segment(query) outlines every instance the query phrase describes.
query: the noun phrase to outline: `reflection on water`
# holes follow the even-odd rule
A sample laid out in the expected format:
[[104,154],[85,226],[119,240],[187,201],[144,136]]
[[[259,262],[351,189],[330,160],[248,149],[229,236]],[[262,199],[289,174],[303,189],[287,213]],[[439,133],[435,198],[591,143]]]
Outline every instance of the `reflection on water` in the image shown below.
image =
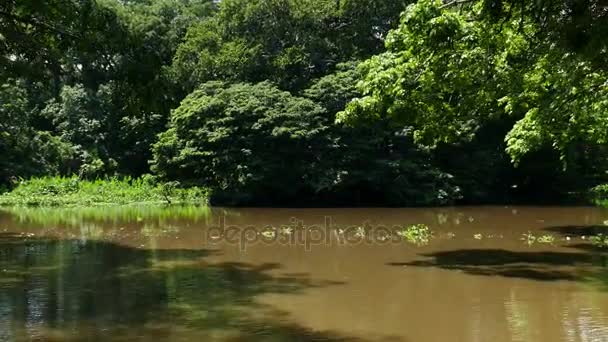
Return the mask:
[[154,222],[163,223],[167,220],[180,219],[187,219],[193,222],[197,222],[209,218],[211,214],[211,208],[199,206],[148,206],[127,205],[123,206],[94,207],[76,208],[49,208],[29,207],[8,208],[4,209],[4,215],[11,215],[13,220],[20,223],[31,223],[47,226],[61,224],[61,225],[76,226],[89,222],[102,222],[123,223],[140,222],[145,220],[149,223]]
[[[608,212],[598,208],[525,208],[481,207],[426,209],[233,209],[185,207],[126,207],[77,210],[26,209],[0,212],[0,341],[131,341],[135,340],[184,341],[194,340],[247,341],[608,341],[608,253],[589,244],[588,236],[604,231]],[[222,216],[230,225],[262,227],[288,225],[295,217],[309,225],[323,225],[329,216],[334,227],[357,226],[427,224],[434,236],[425,247],[404,243],[315,244],[309,251],[303,246],[261,242],[243,249],[224,240],[210,241],[207,232]],[[552,235],[556,240],[545,244],[529,244],[522,240],[523,234]]]

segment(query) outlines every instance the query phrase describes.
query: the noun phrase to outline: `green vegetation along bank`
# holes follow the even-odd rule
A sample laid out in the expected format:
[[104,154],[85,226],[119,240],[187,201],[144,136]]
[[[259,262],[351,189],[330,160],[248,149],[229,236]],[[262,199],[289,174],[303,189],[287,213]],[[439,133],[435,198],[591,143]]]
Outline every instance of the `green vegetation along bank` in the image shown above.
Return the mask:
[[113,178],[102,180],[87,181],[74,177],[46,177],[42,178],[35,178],[19,183],[14,190],[0,195],[0,206],[59,206],[64,207],[133,204],[169,204],[174,203],[207,205],[208,195],[207,191],[197,187],[192,187],[185,189],[179,188],[179,184],[173,183],[155,184],[145,178],[133,179],[127,177],[123,179]]
[[[192,201],[203,188],[213,204],[246,205],[371,205],[396,206],[555,201],[588,199],[589,190],[608,181],[608,16],[599,0],[559,1],[475,0],[463,1],[415,0],[127,0],[50,0],[43,2],[8,0],[0,3],[0,189],[13,190],[0,198],[3,204],[73,205],[114,202],[163,202],[168,189],[177,192],[172,201]],[[158,183],[135,180],[149,173]],[[109,186],[94,180],[108,178]],[[197,188],[185,191],[179,184]],[[69,182],[81,184],[71,189]]]

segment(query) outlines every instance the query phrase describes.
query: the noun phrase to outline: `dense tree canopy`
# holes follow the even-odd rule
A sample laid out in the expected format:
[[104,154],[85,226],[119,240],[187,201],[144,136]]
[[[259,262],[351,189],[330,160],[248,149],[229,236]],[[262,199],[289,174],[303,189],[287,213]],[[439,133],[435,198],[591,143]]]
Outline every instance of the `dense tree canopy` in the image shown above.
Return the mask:
[[[153,170],[163,177],[190,183],[208,185],[220,199],[225,196],[246,203],[306,203],[312,198],[321,198],[334,203],[374,203],[381,197],[385,203],[444,203],[454,199],[458,192],[447,175],[429,165],[429,155],[416,149],[405,134],[400,135],[387,127],[363,127],[353,130],[334,126],[332,109],[337,101],[346,102],[350,97],[347,83],[351,81],[353,69],[321,78],[306,94],[327,108],[305,98],[296,97],[265,82],[253,85],[212,82],[206,83],[190,94],[172,114],[169,129],[160,135],[159,140],[153,147],[154,155]],[[327,89],[320,91],[330,81],[342,87],[337,92]],[[332,100],[327,102],[314,96],[328,97]],[[348,201],[342,198],[345,194],[352,196]]]
[[8,188],[17,178],[51,174],[76,174],[84,178],[153,174],[155,179],[204,186],[213,190],[217,200],[235,204],[306,203],[405,205],[512,201],[531,198],[532,193],[561,197],[607,182],[608,153],[608,11],[600,0],[557,1],[473,0],[253,0],[62,0],[32,1],[6,0],[0,4],[0,185]]
[[335,65],[348,60],[367,57],[381,50],[384,38],[406,4],[403,0],[394,1],[364,0],[305,0],[301,1],[289,0],[225,0],[220,3],[217,15],[192,26],[176,52],[172,70],[179,83],[191,90],[198,84],[215,79],[224,79],[257,82],[269,79],[287,90],[299,90],[313,78],[330,72]]
[[[507,151],[515,163],[528,153],[549,145],[564,154],[573,143],[605,144],[608,132],[607,102],[606,98],[608,75],[602,65],[594,65],[593,60],[601,57],[573,51],[571,46],[559,44],[556,32],[550,31],[546,26],[564,19],[553,17],[564,15],[560,13],[544,13],[542,19],[526,16],[525,8],[518,8],[518,4],[499,1],[487,1],[476,4],[466,11],[456,11],[436,0],[423,0],[411,6],[404,12],[399,27],[391,33],[387,41],[387,52],[373,57],[362,66],[366,72],[361,86],[364,96],[351,103],[339,117],[341,121],[350,122],[360,119],[388,116],[404,124],[413,126],[416,142],[430,146],[470,139],[481,126],[508,114],[517,120],[506,136]],[[484,20],[484,16],[495,15],[495,7],[509,6],[499,19]],[[521,16],[512,14],[517,11],[521,12]]]
[[203,85],[185,98],[180,107],[173,112],[169,130],[162,134],[153,148],[155,152],[155,168],[160,174],[187,181],[201,180],[215,189],[251,194],[272,196],[278,193],[292,192],[296,194],[315,178],[314,171],[323,172],[316,168],[317,151],[328,143],[323,142],[329,121],[325,118],[323,109],[312,101],[296,97],[267,83],[261,83],[256,85],[238,84],[228,86],[222,83],[212,82]]
[[[165,124],[168,111],[179,101],[178,92],[163,71],[171,62],[178,45],[190,25],[214,12],[212,0],[156,1],[52,1],[8,1],[0,5],[0,75],[5,80],[17,80],[28,96],[27,116],[23,116],[29,130],[46,132],[70,147],[70,171],[93,177],[118,172],[140,174],[148,171],[149,147]],[[35,160],[34,155],[21,155],[25,159]],[[31,173],[15,172],[14,176],[26,176]],[[47,172],[55,172],[57,168],[49,168]]]

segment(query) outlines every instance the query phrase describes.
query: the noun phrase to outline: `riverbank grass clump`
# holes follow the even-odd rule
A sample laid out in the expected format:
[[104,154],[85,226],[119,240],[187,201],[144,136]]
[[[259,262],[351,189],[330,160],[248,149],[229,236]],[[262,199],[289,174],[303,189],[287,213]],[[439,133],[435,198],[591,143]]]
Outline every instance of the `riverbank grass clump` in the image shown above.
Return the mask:
[[186,188],[181,188],[178,183],[157,183],[147,178],[116,177],[96,180],[83,180],[75,176],[73,177],[50,177],[34,178],[22,181],[11,191],[0,195],[0,206],[86,206],[131,204],[178,203],[207,204],[208,192],[204,189],[196,187]]

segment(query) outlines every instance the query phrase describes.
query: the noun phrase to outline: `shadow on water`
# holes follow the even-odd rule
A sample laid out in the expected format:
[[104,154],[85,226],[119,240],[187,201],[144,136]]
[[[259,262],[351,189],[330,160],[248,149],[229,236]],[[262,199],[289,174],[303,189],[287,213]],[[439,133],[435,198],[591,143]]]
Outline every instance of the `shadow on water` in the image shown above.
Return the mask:
[[[474,275],[511,277],[542,281],[568,280],[573,281],[588,279],[590,275],[598,275],[606,273],[606,256],[601,254],[536,251],[514,251],[499,249],[461,249],[459,250],[442,251],[421,255],[427,259],[408,262],[396,262],[387,264],[393,266],[434,267],[443,269],[460,271]],[[586,270],[584,274],[579,271],[582,267]]]
[[599,234],[604,234],[608,233],[608,226],[602,225],[582,225],[580,226],[570,225],[568,226],[559,226],[549,227],[543,228],[543,230],[554,233],[558,233],[562,236],[567,237],[565,236],[574,237],[591,236]]
[[578,242],[583,239],[584,243],[569,243],[564,245],[564,247],[572,248],[596,254],[608,253],[608,248],[601,246],[596,246],[590,242],[589,237],[601,234],[608,235],[608,226],[604,225],[570,225],[568,226],[557,226],[544,228],[543,230],[558,234],[563,237],[576,238]]
[[318,332],[289,321],[284,312],[257,302],[255,297],[265,294],[297,294],[311,288],[338,285],[334,282],[312,280],[305,274],[278,274],[279,264],[211,263],[205,260],[215,252],[207,250],[154,250],[138,249],[104,241],[65,240],[49,238],[24,238],[20,235],[0,233],[0,340],[17,341],[30,340],[61,341],[172,340],[283,341],[325,341],[356,340],[351,337],[331,332]]

